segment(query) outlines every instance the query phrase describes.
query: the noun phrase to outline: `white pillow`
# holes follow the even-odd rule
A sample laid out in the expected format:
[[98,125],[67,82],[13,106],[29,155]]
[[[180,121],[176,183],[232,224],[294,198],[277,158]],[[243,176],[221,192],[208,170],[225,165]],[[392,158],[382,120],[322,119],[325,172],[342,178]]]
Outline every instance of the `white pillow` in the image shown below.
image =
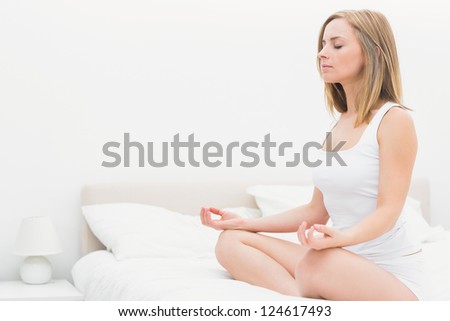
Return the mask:
[[140,257],[209,257],[214,256],[214,249],[219,232],[215,230],[202,225],[199,216],[185,215],[159,207],[149,205],[133,203],[109,203],[96,205],[83,206],[82,211],[92,231],[97,237],[115,256],[119,260]]
[[228,208],[224,208],[221,210],[232,212],[239,215],[244,218],[249,218],[249,219],[253,218],[257,218],[262,216],[262,212],[259,208],[239,207],[232,207]]
[[406,230],[409,236],[413,239],[421,243],[426,242],[431,242],[437,239],[439,239],[440,235],[443,230],[442,226],[431,227],[426,221],[423,216],[420,202],[412,197],[408,196],[405,203],[402,213],[405,219],[405,224]]
[[267,216],[279,213],[310,202],[313,194],[314,186],[312,185],[255,185],[247,188],[246,192],[254,197],[259,209],[261,210],[263,216]]
[[[313,194],[314,186],[312,185],[254,185],[247,188],[246,192],[250,195],[254,196],[256,202],[261,212],[262,216],[268,216],[279,213],[310,202]],[[261,233],[262,234],[278,238],[295,243],[300,244],[296,232],[286,233],[265,233]]]

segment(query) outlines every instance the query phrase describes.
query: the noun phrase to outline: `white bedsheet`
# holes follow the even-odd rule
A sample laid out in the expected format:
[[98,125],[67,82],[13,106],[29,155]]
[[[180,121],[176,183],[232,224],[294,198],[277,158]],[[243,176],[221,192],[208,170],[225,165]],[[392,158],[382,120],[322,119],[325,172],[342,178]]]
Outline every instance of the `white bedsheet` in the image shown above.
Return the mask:
[[424,253],[427,271],[429,277],[430,285],[429,292],[430,300],[450,300],[450,231],[443,231],[435,236],[437,241],[422,244],[422,249]]
[[142,258],[117,261],[111,253],[106,251],[97,251],[89,254],[81,259],[73,266],[72,273],[75,285],[85,296],[85,300],[219,300],[298,300],[298,297],[285,296],[269,290],[231,279],[226,271],[213,258]]
[[[72,273],[75,285],[85,296],[85,300],[212,300],[216,301],[229,300],[263,300],[267,301],[288,300],[298,300],[303,298],[282,295],[266,289],[231,279],[227,272],[218,264],[214,258],[149,258],[129,259],[117,261],[112,253],[105,251],[93,252],[82,258],[73,266]],[[436,241],[423,244],[423,249],[427,264],[428,273],[430,277],[429,300],[450,300],[450,231],[445,231],[436,237]]]

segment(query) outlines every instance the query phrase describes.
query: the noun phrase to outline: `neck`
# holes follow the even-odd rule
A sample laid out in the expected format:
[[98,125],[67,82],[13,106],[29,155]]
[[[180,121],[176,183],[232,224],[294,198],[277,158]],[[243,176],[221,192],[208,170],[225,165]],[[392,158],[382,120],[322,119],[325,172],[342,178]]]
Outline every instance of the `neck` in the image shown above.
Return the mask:
[[[344,91],[346,96],[347,106],[347,111],[346,113],[348,117],[357,117],[358,111],[356,101],[356,97],[358,92],[358,88],[357,83],[352,83],[354,84],[348,84],[345,86],[343,86]],[[386,100],[379,98],[373,107],[375,109],[377,109],[381,107],[387,100]]]
[[356,98],[358,90],[358,88],[355,83],[344,85],[343,84],[343,88],[346,96],[347,108],[347,113],[350,114],[357,114]]

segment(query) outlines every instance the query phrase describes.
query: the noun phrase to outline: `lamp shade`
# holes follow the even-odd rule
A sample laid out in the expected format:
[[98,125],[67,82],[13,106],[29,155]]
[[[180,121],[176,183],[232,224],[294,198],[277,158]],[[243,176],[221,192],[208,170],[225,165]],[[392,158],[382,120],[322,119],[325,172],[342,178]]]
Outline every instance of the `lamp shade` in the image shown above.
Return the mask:
[[22,222],[18,235],[14,250],[14,254],[24,256],[42,256],[60,253],[62,250],[60,243],[52,222],[49,217],[43,216],[38,217],[33,217],[25,218]]

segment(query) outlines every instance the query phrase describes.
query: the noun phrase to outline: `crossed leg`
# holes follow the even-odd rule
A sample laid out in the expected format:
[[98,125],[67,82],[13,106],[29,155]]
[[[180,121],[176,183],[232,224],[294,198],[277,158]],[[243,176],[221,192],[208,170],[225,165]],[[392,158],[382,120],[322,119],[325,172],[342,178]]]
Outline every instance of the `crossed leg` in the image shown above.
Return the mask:
[[270,289],[288,295],[335,300],[417,300],[416,296],[397,278],[368,260],[344,249],[336,248],[318,251],[308,249],[301,245],[259,234],[245,231],[233,230],[227,230],[221,233],[216,248],[216,255],[219,262],[231,274],[233,278]]
[[341,248],[332,248],[318,251],[314,250],[309,250],[303,257],[296,267],[296,271],[295,275],[299,285],[299,291],[302,296],[313,298],[321,298],[331,300],[345,300],[349,301],[358,300],[374,301],[379,300],[386,301],[417,300],[417,298],[411,290],[392,274],[378,266],[369,260],[351,252]]
[[236,230],[225,230],[220,235],[216,248],[216,256],[220,264],[230,273],[233,278],[276,291],[283,294],[297,296],[299,295],[299,289],[294,277],[296,265],[307,251],[307,249],[301,245],[264,235],[251,232]]

